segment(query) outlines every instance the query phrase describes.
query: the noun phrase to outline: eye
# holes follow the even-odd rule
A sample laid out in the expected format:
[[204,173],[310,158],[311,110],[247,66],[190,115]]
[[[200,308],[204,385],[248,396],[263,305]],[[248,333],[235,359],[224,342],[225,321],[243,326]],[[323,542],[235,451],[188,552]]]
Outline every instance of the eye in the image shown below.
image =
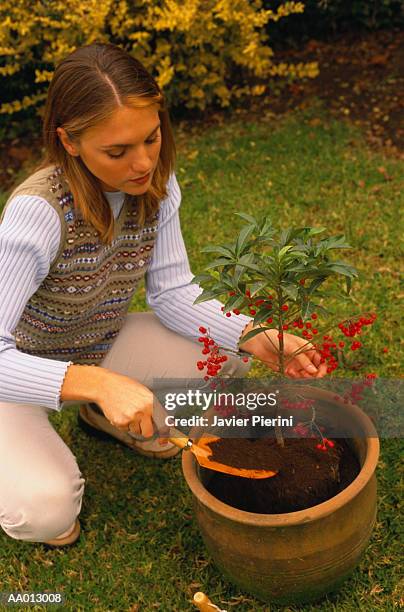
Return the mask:
[[114,154],[116,155],[107,152],[107,154],[110,158],[115,159],[122,157],[124,155],[124,151],[119,154]]
[[152,144],[158,141],[159,137],[159,134],[158,134],[152,138],[145,141],[146,144]]

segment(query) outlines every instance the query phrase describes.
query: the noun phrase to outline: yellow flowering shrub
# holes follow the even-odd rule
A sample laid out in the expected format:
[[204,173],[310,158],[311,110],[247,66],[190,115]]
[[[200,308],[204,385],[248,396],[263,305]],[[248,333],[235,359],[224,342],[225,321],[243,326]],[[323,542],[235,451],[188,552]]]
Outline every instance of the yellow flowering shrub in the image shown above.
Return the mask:
[[228,107],[233,99],[262,95],[266,90],[268,80],[274,76],[292,79],[318,76],[318,69],[315,63],[293,65],[275,62],[266,35],[266,24],[305,10],[302,2],[286,1],[275,10],[264,9],[260,0],[102,0],[3,0],[0,6],[0,72],[2,99],[0,114],[10,114],[34,106],[39,112],[46,95],[46,85],[51,79],[54,66],[77,47],[97,41],[117,43],[142,62],[155,77],[167,96],[170,105],[202,109],[213,103]]

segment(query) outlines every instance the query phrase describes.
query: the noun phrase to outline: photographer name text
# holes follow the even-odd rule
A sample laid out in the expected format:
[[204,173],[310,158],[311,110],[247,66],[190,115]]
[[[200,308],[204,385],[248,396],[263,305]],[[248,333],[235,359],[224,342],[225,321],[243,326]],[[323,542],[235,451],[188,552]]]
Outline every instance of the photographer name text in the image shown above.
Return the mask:
[[213,415],[212,422],[206,417],[198,415],[193,415],[189,417],[176,417],[172,415],[165,416],[165,423],[167,427],[216,427],[248,427],[246,426],[273,427],[277,426],[286,427],[293,427],[293,416],[287,417],[283,417],[277,416],[272,418],[261,415],[250,415],[245,417],[232,415],[233,416],[223,417],[217,415]]

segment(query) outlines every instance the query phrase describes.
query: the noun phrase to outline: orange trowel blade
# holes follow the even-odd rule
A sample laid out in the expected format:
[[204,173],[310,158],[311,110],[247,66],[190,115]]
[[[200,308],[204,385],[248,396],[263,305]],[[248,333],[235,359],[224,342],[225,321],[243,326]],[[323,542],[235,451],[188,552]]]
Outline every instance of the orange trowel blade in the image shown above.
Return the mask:
[[191,450],[201,466],[209,469],[227,474],[246,478],[261,479],[272,477],[277,474],[277,471],[255,469],[241,468],[231,466],[209,459],[213,452],[209,445],[219,440],[220,438],[216,436],[203,436],[196,442],[192,442]]

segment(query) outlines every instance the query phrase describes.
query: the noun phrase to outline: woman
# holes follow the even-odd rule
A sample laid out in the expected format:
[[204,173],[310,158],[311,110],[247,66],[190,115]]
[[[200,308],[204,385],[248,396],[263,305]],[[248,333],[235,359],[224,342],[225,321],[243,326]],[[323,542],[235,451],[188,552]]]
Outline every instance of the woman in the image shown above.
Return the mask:
[[[116,46],[96,43],[76,50],[58,65],[49,88],[43,124],[45,156],[39,168],[11,193],[3,213],[0,228],[0,393],[0,525],[11,538],[62,546],[77,541],[84,481],[74,456],[47,420],[50,412],[80,401],[80,421],[93,431],[107,433],[142,454],[163,458],[175,455],[178,449],[166,440],[138,440],[139,436],[150,438],[153,434],[153,394],[162,378],[198,378],[196,362],[201,357],[198,326],[208,327],[214,340],[226,348],[237,349],[242,336],[252,327],[251,319],[244,316],[225,318],[218,300],[193,305],[201,289],[190,283],[192,277],[179,225],[180,190],[174,173],[175,149],[164,99],[158,85],[138,61]],[[325,371],[315,350],[291,360],[288,371],[289,376],[322,376]],[[145,277],[147,302],[153,312],[128,314],[128,307],[137,285]],[[244,343],[242,348],[272,366],[273,356],[260,335]],[[222,371],[228,376],[243,376],[249,367],[238,358],[229,357]],[[285,333],[287,348],[294,351],[303,340]]]

